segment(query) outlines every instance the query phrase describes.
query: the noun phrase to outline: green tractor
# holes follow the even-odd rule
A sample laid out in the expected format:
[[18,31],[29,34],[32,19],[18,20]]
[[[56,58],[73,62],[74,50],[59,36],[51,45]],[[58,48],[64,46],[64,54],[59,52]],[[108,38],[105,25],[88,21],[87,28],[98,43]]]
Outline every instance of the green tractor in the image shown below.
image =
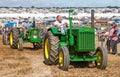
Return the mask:
[[14,49],[17,49],[21,51],[23,50],[23,43],[27,43],[28,42],[32,43],[35,49],[39,49],[42,48],[42,42],[41,33],[40,29],[36,28],[35,27],[35,22],[34,20],[33,26],[27,30],[26,35],[24,29],[20,28],[16,28],[16,27],[11,30],[10,33],[10,47]]
[[65,34],[63,34],[63,32],[58,30],[58,28],[54,27],[49,28],[45,36],[44,43],[44,63],[48,65],[54,65],[59,64],[59,68],[65,71],[67,71],[69,67],[71,61],[72,62],[86,62],[90,63],[94,61],[96,65],[97,68],[101,69],[105,69],[107,65],[107,53],[103,46],[97,47],[97,49],[95,49],[95,32],[94,28],[86,27],[87,26],[76,28],[72,28],[72,14],[73,10],[69,10],[69,16],[70,28],[68,28],[65,32]]

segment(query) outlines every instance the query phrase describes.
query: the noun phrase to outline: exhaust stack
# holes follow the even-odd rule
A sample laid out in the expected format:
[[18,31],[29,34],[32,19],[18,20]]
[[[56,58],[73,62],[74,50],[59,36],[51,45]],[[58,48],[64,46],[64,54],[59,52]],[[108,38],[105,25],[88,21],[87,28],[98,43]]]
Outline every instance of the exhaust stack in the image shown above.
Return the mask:
[[91,10],[91,28],[94,28],[94,10]]
[[35,28],[35,17],[33,17],[33,28]]

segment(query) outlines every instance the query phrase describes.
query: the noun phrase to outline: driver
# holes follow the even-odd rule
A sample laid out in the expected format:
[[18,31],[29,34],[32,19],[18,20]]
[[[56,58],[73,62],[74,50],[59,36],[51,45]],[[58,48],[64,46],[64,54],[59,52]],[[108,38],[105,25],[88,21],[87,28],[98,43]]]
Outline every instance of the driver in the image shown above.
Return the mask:
[[23,27],[27,30],[33,25],[30,23],[28,18],[26,18],[24,24],[23,22]]
[[[62,16],[58,15],[56,18],[56,21],[54,23],[54,27],[58,27],[56,28],[61,29],[61,27],[62,27],[64,31],[66,27],[67,29],[68,25],[67,22],[64,20],[63,20]],[[61,31],[62,33],[62,30]]]
[[32,25],[32,23],[30,23],[28,18],[26,18],[24,23],[23,24],[24,32],[25,36],[28,30]]
[[56,18],[56,21],[54,22],[54,26],[58,28],[60,28],[61,24],[62,25],[66,28],[68,27],[68,25],[66,21],[64,20],[63,20],[62,16],[58,15]]

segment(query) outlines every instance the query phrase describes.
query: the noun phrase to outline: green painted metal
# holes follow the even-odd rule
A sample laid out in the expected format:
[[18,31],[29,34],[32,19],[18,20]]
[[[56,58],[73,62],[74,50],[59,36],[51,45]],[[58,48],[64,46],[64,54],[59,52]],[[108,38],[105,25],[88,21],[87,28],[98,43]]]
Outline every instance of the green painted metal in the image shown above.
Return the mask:
[[70,56],[70,61],[94,61],[98,59],[98,56],[97,55],[89,56],[86,55],[82,56]]
[[64,46],[68,46],[68,43],[64,42],[59,42],[59,48],[63,47]]
[[57,30],[59,29],[55,27],[52,27],[48,29],[51,30],[54,35],[61,35],[62,34],[61,31]]
[[32,29],[28,31],[28,33],[30,37],[29,41],[32,43],[34,43],[41,42],[40,33],[39,29]]
[[69,37],[69,42],[70,46],[74,45],[74,38],[72,34],[72,18],[73,20],[72,16],[73,10],[71,8],[69,11],[69,22],[70,26]]
[[24,31],[21,32],[19,37],[23,39],[23,42],[27,42],[34,43],[42,42],[42,40],[40,36],[40,30],[35,28],[30,28],[27,32],[27,36],[25,36]]
[[75,42],[75,48],[77,52],[83,52],[94,51],[95,49],[95,38],[94,29],[92,28],[87,27],[85,26],[86,27],[77,28],[73,28],[72,31],[72,35],[74,36]]

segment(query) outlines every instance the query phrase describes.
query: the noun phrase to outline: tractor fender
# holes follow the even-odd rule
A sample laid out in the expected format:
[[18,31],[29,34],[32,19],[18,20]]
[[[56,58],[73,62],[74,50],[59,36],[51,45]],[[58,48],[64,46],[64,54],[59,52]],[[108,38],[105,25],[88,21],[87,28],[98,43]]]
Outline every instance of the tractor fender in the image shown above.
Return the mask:
[[50,31],[55,35],[57,35],[61,34],[61,31],[57,30],[59,29],[55,27],[52,27],[47,30]]
[[59,48],[66,46],[68,46],[68,43],[64,42],[59,42]]

